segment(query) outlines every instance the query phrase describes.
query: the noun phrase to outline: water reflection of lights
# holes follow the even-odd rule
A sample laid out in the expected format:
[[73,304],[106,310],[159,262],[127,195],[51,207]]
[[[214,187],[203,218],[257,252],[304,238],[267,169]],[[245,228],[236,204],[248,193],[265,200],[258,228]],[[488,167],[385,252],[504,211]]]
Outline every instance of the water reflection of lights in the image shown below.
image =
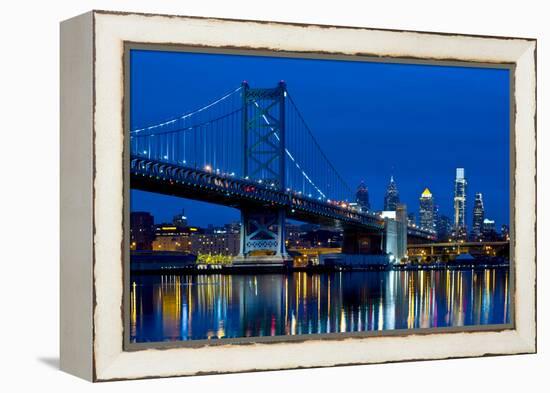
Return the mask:
[[342,332],[347,332],[346,327],[345,312],[343,308],[342,308],[340,312],[340,326],[339,331]]
[[186,275],[140,276],[132,277],[130,296],[130,333],[133,341],[152,341],[239,337],[290,335],[377,330],[506,323],[509,317],[508,282],[508,271],[487,270],[479,272],[469,271],[434,271],[340,272],[333,274],[311,274],[307,273],[251,275]]

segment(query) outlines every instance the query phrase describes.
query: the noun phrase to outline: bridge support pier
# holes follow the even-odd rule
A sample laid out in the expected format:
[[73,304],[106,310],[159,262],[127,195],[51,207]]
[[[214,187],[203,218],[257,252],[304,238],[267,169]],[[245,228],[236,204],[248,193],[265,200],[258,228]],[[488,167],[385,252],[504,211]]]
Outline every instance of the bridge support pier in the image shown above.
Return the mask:
[[284,209],[273,209],[265,208],[257,209],[252,208],[241,210],[240,252],[233,262],[233,266],[238,267],[284,267],[291,263],[292,259],[288,253],[285,246],[286,232],[285,226],[286,220],[286,214]]
[[384,240],[381,233],[370,233],[363,230],[352,228],[346,228],[344,231],[342,253],[345,254],[383,254],[383,244]]

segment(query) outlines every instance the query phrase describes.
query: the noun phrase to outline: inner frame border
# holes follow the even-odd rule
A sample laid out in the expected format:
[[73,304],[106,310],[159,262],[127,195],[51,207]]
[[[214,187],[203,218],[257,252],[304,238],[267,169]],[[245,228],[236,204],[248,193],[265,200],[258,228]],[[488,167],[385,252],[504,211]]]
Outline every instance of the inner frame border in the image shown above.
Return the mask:
[[[515,200],[516,143],[515,120],[516,108],[515,85],[516,63],[446,60],[425,58],[380,56],[361,54],[352,55],[334,52],[291,51],[232,46],[191,45],[170,43],[155,43],[123,41],[123,69],[122,82],[124,87],[123,96],[123,205],[123,235],[122,240],[123,300],[121,310],[123,325],[123,351],[136,351],[149,349],[196,348],[208,346],[290,343],[298,343],[313,340],[340,340],[351,338],[383,337],[387,336],[400,337],[438,333],[499,332],[506,330],[514,330],[516,326],[515,257],[515,223],[516,219]],[[358,332],[270,336],[256,337],[242,337],[234,338],[162,341],[137,343],[130,342],[130,227],[130,163],[129,140],[130,110],[130,54],[131,50],[147,50],[163,52],[175,52],[251,56],[265,57],[346,61],[359,62],[480,68],[505,69],[509,71],[509,152],[510,166],[509,171],[510,227],[510,262],[509,271],[510,323],[506,324],[474,325],[455,327],[399,329]]]

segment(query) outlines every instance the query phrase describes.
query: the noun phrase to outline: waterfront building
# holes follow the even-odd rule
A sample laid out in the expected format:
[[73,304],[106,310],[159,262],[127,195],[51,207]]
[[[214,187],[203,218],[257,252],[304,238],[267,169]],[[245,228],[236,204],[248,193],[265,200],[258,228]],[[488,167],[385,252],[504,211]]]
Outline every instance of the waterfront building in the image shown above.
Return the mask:
[[188,224],[187,217],[185,216],[185,212],[183,208],[180,213],[176,214],[173,218],[172,223],[176,226],[180,227],[181,228],[186,227]]
[[482,228],[485,216],[484,213],[484,209],[483,198],[482,193],[476,193],[475,196],[473,215],[472,236],[473,240],[480,240],[482,233]]
[[438,241],[443,242],[448,242],[451,237],[452,233],[453,222],[449,216],[443,215],[439,215],[437,219],[436,226],[437,237]]
[[229,233],[235,233],[240,234],[240,230],[241,226],[240,222],[236,221],[224,225],[225,230]]
[[196,255],[201,254],[236,256],[239,252],[240,240],[240,233],[227,231],[225,228],[212,228],[204,233],[195,233],[191,235],[191,239],[192,247],[191,252]]
[[400,203],[399,193],[395,182],[393,176],[391,176],[390,181],[385,194],[384,203],[384,211],[395,211],[398,203]]
[[152,244],[153,251],[158,252],[163,252],[167,251],[174,252],[191,252],[191,243],[188,236],[175,236],[171,237],[165,236],[157,236]]
[[369,198],[369,194],[368,189],[363,181],[362,180],[357,189],[356,196],[356,202],[360,211],[365,212],[370,211],[371,208]]
[[309,248],[331,248],[342,247],[343,239],[343,232],[340,230],[335,230],[332,228],[320,228],[313,230],[309,231],[300,234],[300,243],[302,247]]
[[408,225],[411,226],[416,226],[416,218],[415,214],[411,212],[412,213],[408,213],[407,217]]
[[467,233],[466,220],[466,190],[467,182],[465,176],[465,172],[464,168],[456,168],[456,173],[454,193],[454,237],[457,239],[464,239]]
[[302,248],[306,247],[301,237],[302,233],[303,233],[299,225],[297,225],[286,223],[286,243],[287,249],[293,248],[292,249]]
[[420,227],[424,229],[435,230],[434,203],[434,199],[432,194],[428,188],[425,188],[420,198],[420,207],[419,211],[420,221]]
[[179,252],[191,252],[191,240],[190,235],[192,232],[189,227],[181,227],[170,224],[163,224],[155,226],[155,237],[152,243],[152,250],[158,252],[164,251]]
[[148,212],[130,212],[130,250],[152,250],[152,243],[154,239],[154,217]]

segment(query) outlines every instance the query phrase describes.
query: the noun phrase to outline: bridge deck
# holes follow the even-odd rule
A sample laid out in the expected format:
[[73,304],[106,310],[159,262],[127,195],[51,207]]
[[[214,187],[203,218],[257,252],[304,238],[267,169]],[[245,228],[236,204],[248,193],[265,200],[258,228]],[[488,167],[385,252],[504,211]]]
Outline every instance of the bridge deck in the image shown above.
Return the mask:
[[378,215],[362,213],[327,201],[310,199],[290,192],[285,192],[257,182],[235,178],[225,174],[220,174],[189,167],[149,160],[137,157],[131,157],[131,188],[205,201],[237,208],[254,205],[269,208],[281,207],[285,208],[289,218],[311,222],[319,223],[352,225],[374,230],[382,230],[385,222]]

